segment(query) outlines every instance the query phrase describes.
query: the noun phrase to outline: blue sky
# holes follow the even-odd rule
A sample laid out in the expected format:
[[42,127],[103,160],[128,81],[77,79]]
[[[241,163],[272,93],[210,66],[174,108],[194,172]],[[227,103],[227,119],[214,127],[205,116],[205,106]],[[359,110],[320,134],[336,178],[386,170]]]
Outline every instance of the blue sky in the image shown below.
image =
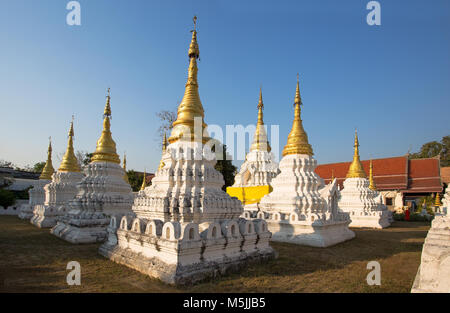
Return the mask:
[[[113,117],[112,130],[120,155],[126,150],[129,169],[153,171],[159,165],[160,153],[157,137],[158,120],[155,113],[164,109],[175,109],[183,96],[188,64],[187,52],[191,34],[193,14],[198,15],[198,40],[200,49],[199,76],[200,94],[207,124],[255,124],[259,85],[263,86],[265,124],[280,124],[280,151],[284,145],[292,123],[296,73],[300,72],[304,126],[319,163],[351,161],[354,127],[358,128],[363,159],[395,156],[418,150],[423,143],[449,135],[450,97],[450,2],[445,0],[381,1],[381,26],[369,26],[366,22],[366,1],[355,0],[339,1],[328,0],[312,1],[207,1],[81,0],[81,26],[67,26],[66,21],[66,0],[2,0],[0,4],[0,158],[21,165],[32,164],[45,159],[48,136],[53,136],[54,153],[62,153],[65,149],[71,115],[75,114],[75,150],[93,151],[101,130],[106,87],[111,87]],[[55,167],[60,165],[55,156]]]

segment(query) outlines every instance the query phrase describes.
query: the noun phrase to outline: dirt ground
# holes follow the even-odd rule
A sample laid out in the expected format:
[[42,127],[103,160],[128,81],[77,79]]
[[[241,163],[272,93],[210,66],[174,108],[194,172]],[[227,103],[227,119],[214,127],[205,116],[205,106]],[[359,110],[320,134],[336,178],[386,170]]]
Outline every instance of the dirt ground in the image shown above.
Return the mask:
[[[420,261],[422,246],[430,225],[423,222],[397,222],[385,230],[353,229],[356,233],[356,239],[327,248],[315,248],[274,242],[270,243],[279,253],[278,259],[261,264],[252,265],[237,273],[211,280],[189,287],[174,287],[118,264],[112,262],[98,254],[98,244],[86,245],[72,245],[50,234],[48,229],[39,229],[33,226],[27,221],[23,221],[14,216],[0,216],[0,292],[198,292],[291,292],[410,292]],[[69,286],[66,282],[66,276],[69,272],[66,268],[68,261],[78,261],[81,265],[81,286]],[[370,271],[366,268],[368,261],[378,261],[381,265],[381,286],[369,286],[366,281],[366,277]]]

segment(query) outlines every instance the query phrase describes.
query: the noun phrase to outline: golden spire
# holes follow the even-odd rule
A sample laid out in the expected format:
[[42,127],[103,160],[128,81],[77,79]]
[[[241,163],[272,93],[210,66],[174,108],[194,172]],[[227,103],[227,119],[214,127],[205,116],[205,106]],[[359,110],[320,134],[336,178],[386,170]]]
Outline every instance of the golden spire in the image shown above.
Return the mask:
[[205,142],[209,140],[209,138],[203,136],[203,132],[206,126],[207,126],[204,121],[204,112],[198,91],[197,72],[197,60],[199,57],[199,49],[197,41],[196,21],[198,17],[194,16],[194,29],[192,32],[192,37],[188,53],[190,60],[188,72],[188,77],[183,98],[177,110],[177,118],[173,125],[171,135],[168,140],[170,144],[176,141],[190,133],[190,140],[194,141],[194,118],[196,117],[201,119],[202,134],[198,134],[202,137],[202,141]]
[[[166,133],[164,133],[162,148],[162,154],[163,156],[166,152],[167,146],[167,142]],[[161,158],[160,163],[158,169],[159,170],[164,167],[165,164]]]
[[54,172],[55,171],[52,165],[52,154],[51,137],[49,137],[48,155],[47,160],[39,178],[40,179],[46,180],[50,180],[52,179],[52,175]]
[[104,113],[103,130],[101,136],[97,142],[96,150],[91,158],[91,162],[110,162],[120,164],[120,159],[116,152],[116,145],[112,137],[110,129],[111,108],[110,103],[110,88],[107,89],[106,103]]
[[372,160],[370,160],[370,164],[369,179],[369,187],[370,189],[375,191],[376,190],[376,186],[373,178],[373,164]]
[[144,190],[146,187],[146,172],[144,169],[143,179],[142,184],[140,190]]
[[354,153],[353,160],[350,166],[346,177],[349,178],[366,178],[366,174],[360,161],[359,150],[359,143],[357,134],[357,130],[355,129],[354,151]]
[[312,156],[313,154],[312,147],[308,142],[308,138],[306,133],[303,127],[301,117],[300,118],[302,101],[300,96],[299,85],[299,77],[297,73],[297,83],[295,99],[295,104],[294,119],[291,131],[288,137],[287,143],[283,150],[282,156],[293,154],[304,154]]
[[73,145],[73,135],[74,137],[73,121],[74,117],[72,115],[72,119],[68,136],[69,137],[68,142],[67,148],[58,171],[63,172],[80,172],[81,170],[78,162],[76,157],[75,157]]
[[435,202],[435,206],[438,207],[441,205],[440,196],[440,194],[438,193],[436,193]]
[[331,182],[333,182],[335,178],[334,175],[334,169],[332,169]]
[[128,178],[126,165],[127,163],[126,158],[126,154],[124,151],[123,165],[123,169],[125,173],[123,179],[124,177],[125,182],[129,183],[129,179]]
[[262,88],[260,88],[258,107],[258,119],[257,121],[255,135],[254,134],[253,142],[250,148],[250,151],[259,150],[267,151],[270,152],[271,148],[267,139],[267,136],[263,120],[263,110],[264,106],[262,96]]

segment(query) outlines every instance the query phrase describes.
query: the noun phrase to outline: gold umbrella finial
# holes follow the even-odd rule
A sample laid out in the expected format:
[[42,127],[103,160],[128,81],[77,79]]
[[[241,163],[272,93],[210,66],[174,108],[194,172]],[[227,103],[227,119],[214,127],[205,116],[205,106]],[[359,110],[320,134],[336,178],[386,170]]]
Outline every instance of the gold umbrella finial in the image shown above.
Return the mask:
[[142,184],[140,190],[144,190],[146,187],[146,170],[144,169],[143,179]]
[[285,156],[291,154],[303,154],[313,156],[313,151],[311,145],[309,144],[307,135],[303,127],[301,116],[301,111],[300,107],[302,103],[300,95],[299,80],[297,73],[297,82],[295,98],[294,105],[295,106],[294,113],[294,120],[292,126],[291,132],[289,133],[287,143],[283,150],[282,156]]
[[263,109],[264,107],[262,93],[262,86],[260,86],[259,99],[257,107],[258,109],[258,116],[255,133],[252,145],[251,144],[250,151],[258,150],[265,151],[271,152],[271,148],[267,138],[266,130],[265,129],[263,119]]
[[373,176],[373,162],[374,161],[370,160],[370,164],[369,177],[369,187],[370,189],[375,191],[376,189],[376,187]]
[[359,142],[357,133],[357,129],[355,128],[354,150],[354,154],[352,163],[350,165],[349,170],[346,177],[349,178],[365,178],[367,177],[360,160],[359,151]]
[[108,86],[107,91],[106,102],[103,117],[104,117],[103,124],[103,128],[102,133],[99,139],[98,138],[96,149],[90,162],[110,162],[120,164],[120,159],[116,151],[116,144],[112,138],[112,134],[110,129],[111,125],[110,119],[111,119],[110,89]]
[[51,135],[49,138],[49,143],[47,156],[47,160],[39,178],[39,179],[50,180],[52,179],[52,176],[55,171],[52,164],[52,154]]

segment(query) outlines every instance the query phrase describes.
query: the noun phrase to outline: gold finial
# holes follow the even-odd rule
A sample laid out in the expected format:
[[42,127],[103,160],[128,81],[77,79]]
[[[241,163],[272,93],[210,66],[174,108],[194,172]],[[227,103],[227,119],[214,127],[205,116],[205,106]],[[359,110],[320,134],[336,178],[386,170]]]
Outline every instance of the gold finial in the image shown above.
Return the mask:
[[125,173],[123,179],[124,177],[125,182],[129,183],[129,181],[127,173],[127,168],[126,163],[127,165],[126,156],[126,152],[124,152],[123,165],[123,169]]
[[116,151],[116,144],[112,138],[112,134],[110,130],[111,107],[110,102],[110,87],[107,90],[106,102],[104,111],[104,115],[103,128],[102,133],[97,143],[96,149],[91,159],[91,162],[110,162],[120,164],[120,159]]
[[80,172],[81,170],[77,159],[74,153],[73,143],[74,131],[73,125],[74,117],[72,114],[72,120],[70,126],[68,137],[68,143],[67,148],[58,171],[63,172]]
[[187,140],[194,141],[194,118],[196,117],[201,119],[202,128],[202,132],[201,136],[204,143],[208,141],[208,137],[203,137],[204,130],[207,126],[204,120],[204,110],[200,98],[198,89],[197,74],[198,70],[196,61],[199,57],[199,51],[196,34],[197,34],[195,28],[192,32],[192,38],[188,53],[190,60],[187,82],[185,86],[185,93],[177,111],[177,118],[173,125],[172,131],[168,141],[172,143],[190,134]]
[[146,187],[146,170],[144,170],[143,179],[142,184],[140,190],[144,190]]
[[193,18],[194,27],[193,31],[196,31],[196,24],[197,18],[195,15]]
[[439,192],[436,193],[435,202],[435,206],[438,207],[441,205],[440,196]]
[[334,175],[334,169],[332,169],[331,182],[333,182],[335,178]]
[[376,186],[373,178],[373,162],[374,161],[370,160],[370,164],[369,177],[369,187],[370,189],[375,191],[376,190]]
[[313,152],[311,145],[309,144],[307,135],[303,127],[301,117],[301,110],[300,106],[302,103],[300,95],[299,86],[298,73],[297,76],[297,83],[295,99],[294,103],[295,107],[294,114],[294,119],[291,131],[288,137],[287,143],[283,150],[282,156],[290,154],[304,154],[312,156]]
[[[167,142],[166,133],[164,133],[163,141],[162,146],[162,153],[163,157],[166,152],[167,146]],[[162,159],[161,157],[160,163],[158,168],[158,172],[161,168],[163,168],[165,164]]]
[[267,136],[263,120],[263,109],[264,107],[262,95],[262,89],[260,86],[259,101],[257,106],[258,110],[258,118],[255,132],[252,145],[251,144],[250,151],[258,150],[271,152],[271,148],[267,139]]
[[47,180],[51,180],[52,178],[52,176],[55,171],[52,164],[52,152],[51,137],[49,137],[49,141],[48,152],[47,160],[39,178],[40,179]]
[[350,165],[349,170],[346,177],[349,178],[366,178],[366,174],[360,161],[359,150],[359,143],[357,134],[357,130],[355,128],[354,152],[353,160]]

